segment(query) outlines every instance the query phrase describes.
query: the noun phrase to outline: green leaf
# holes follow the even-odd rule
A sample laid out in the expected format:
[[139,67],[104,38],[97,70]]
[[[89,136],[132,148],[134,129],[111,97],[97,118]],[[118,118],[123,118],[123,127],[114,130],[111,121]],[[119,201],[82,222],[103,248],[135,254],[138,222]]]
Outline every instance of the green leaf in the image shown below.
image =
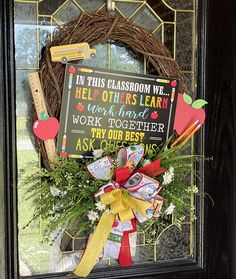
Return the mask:
[[45,121],[46,120],[49,118],[49,114],[48,116],[45,111],[44,111],[40,113],[40,119]]
[[202,108],[204,105],[208,104],[208,102],[202,99],[197,99],[199,100],[194,101],[191,106],[196,109]]
[[192,96],[190,96],[185,93],[184,92],[183,97],[184,101],[188,104],[191,105],[193,101],[191,97]]

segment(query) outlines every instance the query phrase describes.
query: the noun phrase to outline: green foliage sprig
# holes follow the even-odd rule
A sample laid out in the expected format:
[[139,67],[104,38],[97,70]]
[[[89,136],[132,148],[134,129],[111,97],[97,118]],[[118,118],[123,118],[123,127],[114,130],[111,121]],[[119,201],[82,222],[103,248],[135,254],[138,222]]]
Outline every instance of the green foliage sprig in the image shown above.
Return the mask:
[[[27,199],[33,200],[34,212],[32,220],[26,226],[32,221],[39,217],[47,221],[44,234],[45,239],[50,239],[50,235],[59,227],[66,229],[70,224],[79,219],[79,225],[73,236],[88,236],[92,231],[103,210],[110,210],[107,208],[99,208],[94,197],[94,195],[105,182],[92,178],[87,170],[86,166],[92,162],[92,159],[88,160],[82,159],[78,162],[71,160],[62,158],[58,158],[58,164],[56,168],[50,171],[43,169],[38,170],[24,180],[28,187],[27,194]],[[161,164],[167,171],[163,174],[154,178],[162,184],[162,189],[160,194],[164,199],[163,205],[160,218],[153,218],[138,226],[145,233],[147,241],[151,243],[156,239],[161,232],[171,224],[174,224],[180,228],[183,221],[193,222],[196,218],[192,201],[194,194],[198,194],[198,188],[194,186],[189,178],[192,174],[197,175],[194,170],[194,163],[200,160],[205,160],[204,156],[188,155],[184,155],[190,150],[187,145],[168,148],[172,138],[160,146],[154,151],[148,152],[138,167],[140,167],[145,163],[161,158]],[[112,157],[114,162],[114,168],[118,168],[116,160],[119,147],[115,147],[111,145],[107,149],[103,151],[103,155],[108,155]]]

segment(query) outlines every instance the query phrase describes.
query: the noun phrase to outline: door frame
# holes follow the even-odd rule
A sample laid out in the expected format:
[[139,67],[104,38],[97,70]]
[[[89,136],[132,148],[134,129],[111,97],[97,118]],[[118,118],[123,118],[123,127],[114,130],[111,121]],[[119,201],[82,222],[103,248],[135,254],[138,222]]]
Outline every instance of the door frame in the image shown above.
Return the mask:
[[[1,60],[0,67],[0,132],[1,134],[0,141],[0,218],[1,223],[0,230],[0,250],[5,252],[0,254],[0,278],[4,278],[8,279],[19,278],[18,260],[17,223],[17,168],[16,145],[16,108],[14,44],[14,0],[0,0],[0,56]],[[214,225],[218,228],[224,223],[222,219],[216,222],[216,215],[221,209],[218,204],[213,210],[209,201],[201,202],[198,210],[201,217],[198,226],[200,234],[200,242],[197,244],[200,252],[196,261],[186,260],[177,260],[172,262],[158,263],[154,263],[134,266],[126,269],[114,268],[108,267],[106,273],[106,278],[127,278],[136,277],[155,278],[157,274],[159,278],[199,278],[210,278],[215,273],[214,269],[220,264],[221,257],[218,257],[216,263],[212,263],[211,252],[216,242],[223,241],[224,237],[217,235],[218,238],[212,235],[212,226]],[[198,59],[198,97],[204,98],[208,99],[210,104],[207,113],[211,115],[215,113],[214,106],[216,100],[211,92],[213,84],[210,79],[209,68],[217,64],[217,60],[209,62],[210,52],[214,39],[209,43],[208,35],[210,31],[209,24],[218,23],[214,19],[214,14],[207,13],[217,1],[212,0],[204,1],[199,0],[198,15],[198,49],[197,53]],[[207,119],[205,129],[198,137],[196,146],[197,152],[202,152],[207,155],[211,155],[212,150],[211,145],[208,139],[218,135],[210,135],[214,123]],[[211,194],[213,190],[220,194],[221,192],[221,185],[214,185],[211,178],[212,166],[216,169],[220,166],[221,162],[217,160],[207,167],[202,164],[199,167],[202,172],[206,174],[202,182],[202,186],[207,193]],[[26,277],[29,278],[64,278],[65,274],[53,274],[38,276]],[[104,279],[104,269],[98,269],[90,276]],[[230,218],[233,219],[232,215],[235,208],[233,204],[228,203],[224,209],[230,214]],[[236,241],[233,241],[233,230],[227,230],[227,236],[235,247]],[[224,279],[229,279],[233,272],[229,272]],[[231,188],[233,194],[234,179],[231,180]],[[230,160],[223,153],[220,158]],[[223,249],[227,256],[232,253],[226,251],[224,245]],[[222,279],[216,274],[215,278]],[[230,95],[226,100],[230,101]],[[221,119],[217,125],[221,125]]]
[[0,83],[0,164],[0,247],[0,278],[18,278],[17,245],[17,169],[16,146],[16,117],[15,113],[16,109],[15,100],[15,70],[14,47],[14,17],[13,0],[0,0]]

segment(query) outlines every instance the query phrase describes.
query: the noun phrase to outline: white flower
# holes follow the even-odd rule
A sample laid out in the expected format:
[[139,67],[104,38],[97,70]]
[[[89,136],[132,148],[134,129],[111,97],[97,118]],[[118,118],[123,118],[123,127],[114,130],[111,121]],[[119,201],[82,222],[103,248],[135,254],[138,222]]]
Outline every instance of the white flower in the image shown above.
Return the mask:
[[152,162],[148,159],[146,159],[143,161],[143,165],[144,167],[150,164]]
[[96,205],[96,208],[100,211],[101,211],[105,210],[106,206],[107,205],[102,204],[102,202],[101,201],[97,201],[95,205]]
[[174,176],[174,168],[171,166],[170,165],[168,172],[173,176]]
[[195,185],[193,186],[192,187],[192,193],[198,193],[199,190],[197,186]]
[[191,186],[186,189],[186,192],[195,194],[199,192],[197,191],[199,191],[197,186],[195,185]]
[[61,192],[58,188],[51,186],[50,187],[50,192],[53,197],[60,196]]
[[172,203],[171,202],[169,206],[165,211],[166,215],[172,215],[175,208],[175,205]]
[[167,184],[171,183],[173,177],[168,171],[164,173],[163,177],[163,181],[162,185],[169,185]]
[[171,166],[170,166],[168,171],[165,172],[163,176],[163,183],[161,184],[166,185],[172,182],[174,175],[174,168]]
[[94,222],[99,218],[98,213],[92,210],[89,210],[88,212],[88,216],[87,214],[89,220],[93,221],[91,222],[93,223]]
[[53,197],[58,197],[63,198],[67,193],[67,191],[62,191],[59,189],[55,187],[51,186],[50,187],[50,192]]
[[97,159],[101,157],[104,151],[103,149],[95,149],[93,152],[94,159]]

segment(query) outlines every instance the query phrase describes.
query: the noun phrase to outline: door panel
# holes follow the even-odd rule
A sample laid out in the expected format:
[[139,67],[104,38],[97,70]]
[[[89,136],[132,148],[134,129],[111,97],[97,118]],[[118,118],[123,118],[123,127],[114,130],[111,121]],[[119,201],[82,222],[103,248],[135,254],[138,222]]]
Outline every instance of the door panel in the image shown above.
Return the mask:
[[[40,158],[34,148],[34,141],[31,130],[30,114],[32,99],[27,78],[27,74],[38,69],[41,50],[45,44],[53,39],[53,32],[56,27],[71,20],[85,10],[97,10],[106,8],[104,0],[96,3],[92,1],[85,5],[84,1],[74,1],[54,2],[46,0],[37,1],[15,0],[15,16],[16,92],[17,131],[18,185],[19,234],[19,254],[20,272],[22,276],[68,271],[74,268],[75,257],[80,253],[75,249],[77,239],[71,238],[71,247],[66,251],[60,251],[61,238],[57,237],[52,247],[46,243],[42,243],[42,231],[46,224],[39,219],[31,222],[32,210],[31,200],[25,202],[25,193],[27,189],[23,180],[29,175],[32,168],[37,168],[40,162]],[[172,56],[177,60],[185,77],[187,87],[192,92],[195,88],[196,77],[195,68],[196,61],[195,52],[195,42],[196,28],[195,24],[197,7],[195,2],[188,0],[192,5],[178,5],[173,1],[166,3],[162,1],[127,1],[117,2],[115,13],[133,20],[151,31],[172,50]],[[158,238],[150,244],[144,238],[144,234],[141,230],[134,240],[137,244],[132,248],[136,255],[134,259],[135,263],[163,261],[163,260],[186,259],[194,260],[198,252],[195,245],[196,239],[195,225],[186,220],[182,225],[182,230],[172,224],[160,233]],[[146,62],[142,56],[135,57],[124,47],[118,45],[113,41],[106,44],[96,46],[98,55],[92,60],[85,60],[81,64],[99,67],[138,73],[151,72],[147,67]],[[109,260],[100,261],[99,265],[106,266],[117,266],[117,262]],[[23,227],[29,222],[31,223],[25,228]],[[65,232],[67,239],[70,234]],[[201,217],[199,214],[199,223]]]

